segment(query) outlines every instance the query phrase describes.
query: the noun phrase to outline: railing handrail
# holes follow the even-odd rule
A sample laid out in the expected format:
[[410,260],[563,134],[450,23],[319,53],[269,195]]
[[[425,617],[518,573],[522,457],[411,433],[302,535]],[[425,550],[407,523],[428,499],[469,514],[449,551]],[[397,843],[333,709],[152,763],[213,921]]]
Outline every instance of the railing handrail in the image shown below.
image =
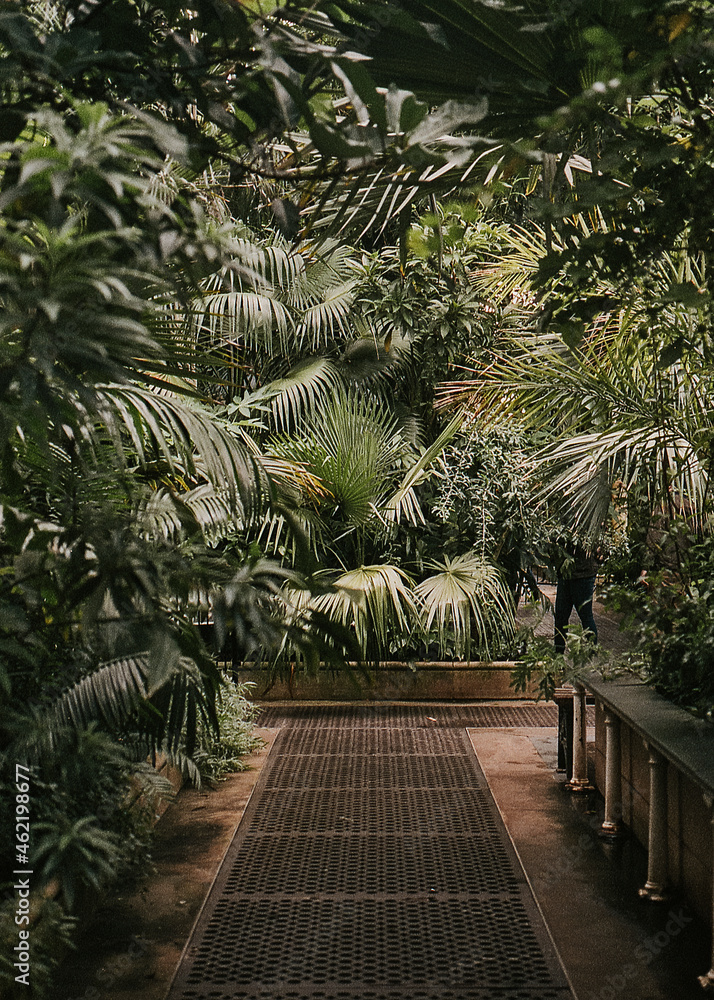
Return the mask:
[[610,711],[616,715],[679,770],[686,775],[708,795],[714,797],[714,725],[673,704],[639,678],[625,676],[607,680],[595,672],[587,672],[581,679],[584,686]]

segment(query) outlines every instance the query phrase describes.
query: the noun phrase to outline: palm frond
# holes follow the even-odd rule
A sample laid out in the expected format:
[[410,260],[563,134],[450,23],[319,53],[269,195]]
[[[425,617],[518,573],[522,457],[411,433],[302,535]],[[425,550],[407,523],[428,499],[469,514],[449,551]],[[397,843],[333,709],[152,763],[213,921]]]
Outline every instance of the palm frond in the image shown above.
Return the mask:
[[319,513],[307,506],[297,506],[291,510],[289,518],[282,507],[268,513],[264,519],[258,536],[258,540],[266,552],[291,554],[292,564],[297,565],[296,560],[300,553],[295,541],[296,527],[313,556],[317,557],[318,552],[323,548],[325,537],[325,525]]
[[307,242],[294,249],[293,253],[300,258],[302,265],[293,281],[282,289],[283,299],[296,309],[303,310],[331,294],[333,289],[349,286],[355,279],[356,255],[350,245],[341,240],[329,239],[317,244]]
[[413,524],[425,522],[416,493],[416,486],[428,476],[430,468],[446,446],[459,431],[463,423],[463,414],[457,414],[429,447],[423,450],[420,456],[409,468],[397,490],[386,502],[383,509],[383,516],[398,523],[403,518]]
[[314,598],[314,607],[342,625],[354,628],[356,636],[365,657],[369,657],[370,649],[384,651],[388,649],[390,636],[397,634],[409,634],[419,627],[419,613],[413,596],[410,577],[398,567],[390,565],[372,565],[359,567],[341,574],[333,580],[333,592]]
[[661,365],[661,341],[628,336],[634,320],[631,311],[625,310],[595,328],[578,350],[570,350],[554,335],[522,336],[470,384],[451,387],[451,401],[459,399],[482,421],[492,423],[511,418],[542,433],[546,429],[549,440],[536,456],[540,499],[568,505],[571,519],[591,538],[603,527],[611,502],[638,482],[656,505],[687,511],[698,523],[704,515],[708,486],[708,462],[702,446],[712,404],[708,366],[700,355],[687,355],[668,366]]
[[498,570],[474,553],[467,553],[452,560],[446,557],[443,563],[433,562],[431,566],[437,573],[419,583],[415,589],[415,595],[422,604],[425,616],[425,629],[427,633],[436,622],[439,643],[442,653],[452,640],[458,654],[470,658],[472,639],[472,622],[476,632],[475,638],[478,649],[489,656],[494,642],[507,641],[513,635],[515,611],[511,595]]
[[303,415],[311,411],[333,391],[339,382],[339,375],[334,365],[325,358],[311,358],[298,363],[283,378],[277,379],[265,385],[261,390],[261,396],[270,400],[275,425],[280,432],[294,427]]
[[[530,164],[528,155],[511,148],[505,156],[503,142],[482,138],[452,140],[453,148],[441,130],[428,149],[416,148],[412,160],[419,165],[414,167],[401,161],[376,167],[372,172],[366,172],[327,187],[320,198],[306,210],[305,228],[327,238],[335,234],[354,233],[357,240],[371,231],[382,233],[389,222],[401,216],[419,199],[428,193],[442,195],[461,189],[466,185],[493,180],[493,164],[499,162],[504,172]],[[477,107],[469,117],[477,122],[480,115]]]
[[155,750],[164,745],[174,753],[185,745],[189,753],[195,741],[196,728],[199,717],[208,725],[215,725],[215,709],[212,704],[210,692],[216,680],[201,671],[194,660],[181,655],[177,645],[172,643],[173,653],[157,662],[156,649],[102,664],[99,668],[78,681],[62,694],[42,718],[43,738],[52,741],[53,735],[68,726],[81,731],[98,722],[115,734],[130,731],[145,739],[150,750]]
[[[645,8],[636,14],[618,4],[580,6],[574,19],[564,18],[552,3],[513,4],[480,0],[411,0],[398,8],[387,0],[360,2],[341,0],[329,7],[338,48],[351,48],[368,57],[367,67],[352,68],[347,59],[334,59],[356,122],[353,131],[355,142],[362,136],[365,169],[357,176],[323,185],[322,195],[309,219],[309,226],[323,226],[331,233],[352,229],[363,233],[397,217],[425,192],[442,194],[470,183],[512,185],[514,177],[542,176],[541,164],[556,156],[533,148],[548,129],[544,124],[580,95],[606,71],[594,54],[591,33],[612,29],[614,37],[627,37],[637,19],[643,32],[648,32]],[[592,163],[574,151],[558,161],[557,169],[567,185],[575,186],[575,173],[592,174]],[[370,125],[384,126],[388,122],[387,136],[398,140],[379,157],[369,145]],[[577,143],[575,128],[559,131],[560,142]],[[390,114],[391,106],[402,104],[410,113]],[[424,109],[422,117],[415,125],[416,108]],[[386,94],[383,108],[376,95]]]
[[688,512],[698,523],[704,515],[709,479],[707,466],[699,454],[694,441],[685,439],[675,428],[630,427],[614,431],[578,435],[543,451],[539,457],[540,470],[544,483],[540,491],[540,500],[567,504],[572,512],[573,524],[586,538],[597,539],[615,501],[623,502],[636,486],[642,487],[642,496],[649,495],[653,509],[664,496],[670,494],[674,509]]
[[47,731],[69,725],[76,729],[85,729],[98,720],[113,731],[121,730],[140,705],[149,695],[147,684],[148,660],[147,653],[108,662],[77,682],[67,691],[62,694],[50,712],[47,721]]
[[[407,347],[406,338],[401,338],[400,332],[384,323],[362,330],[365,325],[358,315],[354,320],[355,325],[363,333],[358,339],[349,341],[346,345],[338,366],[339,372],[348,383],[371,389],[378,394],[382,388],[390,386],[398,377]],[[384,340],[389,341],[389,350],[385,349]]]
[[207,483],[182,493],[159,489],[141,498],[137,507],[136,520],[149,537],[161,537],[165,539],[177,539],[185,529],[187,520],[200,529],[205,539],[210,545],[214,545],[230,531],[237,530],[243,523],[239,512],[226,491],[219,492],[211,484]]
[[251,290],[215,291],[193,304],[192,321],[198,337],[206,337],[210,346],[245,346],[264,350],[271,353],[277,350],[286,352],[290,344],[290,334],[293,328],[293,318],[285,305],[268,294]]
[[501,227],[498,232],[499,251],[497,255],[488,248],[488,238],[484,242],[482,261],[470,272],[470,279],[478,292],[499,305],[511,304],[519,294],[529,293],[540,262],[547,254],[545,233],[542,227],[532,224],[530,229],[511,225]]
[[259,462],[227,424],[221,422],[212,414],[170,396],[162,396],[139,387],[104,385],[97,389],[97,411],[102,420],[104,431],[93,427],[89,413],[83,414],[82,429],[90,442],[108,432],[119,456],[126,463],[131,459],[148,466],[158,458],[173,472],[178,470],[179,460],[183,468],[199,479],[207,478],[218,490],[225,490],[232,503],[240,502],[245,513],[253,510],[267,481]]
[[314,351],[325,347],[334,340],[341,338],[347,339],[352,333],[351,311],[354,300],[355,279],[331,288],[320,301],[306,307],[302,313],[296,335],[298,345],[308,347]]
[[205,281],[203,289],[192,305],[190,319],[194,337],[211,345],[289,354],[301,349],[320,350],[335,336],[348,337],[352,332],[350,313],[356,280],[354,252],[346,244],[328,240],[318,247],[308,243],[295,247],[244,238],[235,241],[236,260]]
[[372,518],[375,509],[382,506],[399,463],[409,452],[409,446],[399,431],[397,419],[372,398],[342,388],[327,397],[304,421],[299,437],[280,436],[271,443],[271,451],[281,457],[296,461],[320,478],[325,491],[325,505],[333,505],[347,524],[363,524]]
[[305,271],[305,261],[303,256],[287,245],[283,239],[277,236],[268,242],[256,240],[251,234],[235,237],[233,244],[235,256],[232,270],[236,273],[241,274],[257,288],[270,288],[282,291],[287,290],[299,282]]

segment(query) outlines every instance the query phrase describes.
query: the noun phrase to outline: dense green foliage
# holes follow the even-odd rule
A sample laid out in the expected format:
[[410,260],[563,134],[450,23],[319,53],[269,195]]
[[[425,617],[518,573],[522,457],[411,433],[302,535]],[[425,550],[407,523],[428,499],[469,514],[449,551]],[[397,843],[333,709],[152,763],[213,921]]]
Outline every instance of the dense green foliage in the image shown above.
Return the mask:
[[612,584],[611,597],[614,606],[625,612],[625,620],[635,636],[634,648],[627,656],[626,663],[651,680],[659,691],[672,700],[710,718],[714,709],[714,604],[712,584],[712,562],[714,542],[712,536],[693,533],[686,523],[676,522],[665,532],[658,532],[656,545],[661,557],[632,584]]
[[244,770],[246,766],[246,756],[264,745],[254,733],[254,722],[258,712],[257,706],[249,699],[253,692],[251,684],[239,685],[227,676],[217,711],[219,727],[218,733],[206,728],[199,736],[199,748],[195,753],[194,758],[203,780],[214,782],[222,780],[228,774]]
[[[223,116],[209,62],[226,51],[226,28],[254,49],[253,27],[238,9],[231,23],[190,23],[179,6],[116,4],[99,6],[8,3],[0,13],[0,86],[3,104],[0,174],[0,648],[3,880],[13,869],[15,763],[29,767],[33,899],[52,894],[33,936],[33,992],[50,989],[50,970],[68,926],[67,914],[80,912],[134,860],[144,858],[147,826],[142,810],[127,810],[134,782],[153,779],[148,761],[158,751],[195,775],[191,757],[204,743],[215,761],[222,678],[193,621],[206,594],[214,593],[219,633],[231,629],[239,656],[260,645],[279,645],[287,628],[300,645],[300,629],[286,624],[275,599],[287,573],[236,544],[218,550],[204,514],[213,504],[236,526],[250,523],[272,491],[269,479],[249,445],[196,388],[196,366],[208,364],[184,338],[175,303],[186,305],[202,281],[228,261],[238,274],[251,269],[232,233],[222,229],[193,194],[195,172],[220,145],[205,120]],[[274,114],[269,78],[246,72],[237,76],[234,96]],[[244,140],[258,128],[235,116],[230,141]],[[3,914],[15,930],[13,909]]]
[[[151,777],[146,761],[160,751],[194,774],[197,762],[216,775],[233,752],[215,745],[221,720],[236,751],[245,746],[241,696],[226,687],[214,654],[230,640],[232,655],[313,666],[323,659],[473,655],[509,649],[514,604],[563,528],[615,553],[621,583],[648,569],[651,586],[631,589],[646,671],[672,697],[706,710],[712,696],[710,578],[712,168],[712,7],[697,1],[425,0],[301,3],[258,17],[250,6],[214,0],[7,1],[0,15],[0,747],[7,802],[16,759],[31,766],[36,891],[59,882],[37,931],[37,990],[48,989],[53,943],[67,936],[68,917],[144,850],[144,821],[124,808],[131,783]],[[206,643],[195,622],[211,610],[217,649]]]

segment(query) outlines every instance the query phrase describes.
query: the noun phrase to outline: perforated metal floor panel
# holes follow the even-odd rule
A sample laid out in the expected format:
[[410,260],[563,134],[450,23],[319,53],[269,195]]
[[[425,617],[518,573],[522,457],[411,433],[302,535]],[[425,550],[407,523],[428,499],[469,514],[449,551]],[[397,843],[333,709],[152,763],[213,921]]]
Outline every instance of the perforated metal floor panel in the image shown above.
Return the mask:
[[554,704],[532,705],[490,705],[470,704],[426,705],[415,703],[388,703],[316,705],[295,703],[288,705],[265,705],[260,713],[259,724],[266,727],[281,726],[292,722],[309,723],[321,727],[340,726],[370,728],[388,725],[433,728],[500,727],[532,727],[555,726],[557,722],[557,708]]
[[404,712],[405,706],[301,708],[281,718],[283,726],[186,950],[167,1000],[496,1000],[572,1000],[572,995],[465,731],[458,707]]

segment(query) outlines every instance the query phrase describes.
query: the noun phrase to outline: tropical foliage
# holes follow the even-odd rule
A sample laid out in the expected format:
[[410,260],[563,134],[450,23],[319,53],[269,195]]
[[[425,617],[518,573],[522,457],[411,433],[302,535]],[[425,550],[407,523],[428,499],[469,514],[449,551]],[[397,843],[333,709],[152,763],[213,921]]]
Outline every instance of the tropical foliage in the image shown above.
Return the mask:
[[[153,128],[132,116],[113,117],[103,105],[74,104],[75,118],[42,111],[13,146],[18,172],[6,158],[2,175],[0,404],[2,415],[1,625],[3,834],[5,872],[12,871],[12,768],[17,760],[30,767],[31,856],[36,891],[56,894],[38,938],[40,968],[58,957],[41,941],[67,937],[67,914],[79,912],[132,862],[145,857],[151,796],[166,791],[146,762],[157,750],[188,769],[201,730],[215,729],[222,677],[192,624],[198,592],[233,582],[244,561],[211,550],[190,505],[198,489],[219,494],[237,522],[248,522],[259,504],[266,477],[240,438],[193,394],[178,394],[174,379],[191,368],[158,316],[173,281],[172,263],[204,272],[210,258],[198,244],[223,252],[197,217],[192,252],[160,253],[161,236],[182,229],[192,214],[185,204],[168,207],[151,196],[151,178],[165,162]],[[271,594],[254,606],[252,639],[272,622]],[[173,534],[157,527],[155,504],[160,496],[181,525]],[[127,811],[135,782],[145,786],[147,810]],[[224,618],[239,616],[240,601],[224,602]]]
[[224,779],[227,774],[245,770],[247,755],[263,746],[263,742],[254,733],[254,722],[259,710],[250,698],[254,692],[251,684],[238,685],[230,676],[226,676],[217,713],[219,726],[218,733],[207,727],[199,735],[199,747],[194,757],[202,779],[214,782]]
[[[493,654],[510,641],[514,604],[551,535],[567,524],[591,543],[608,529],[619,542],[621,577],[644,565],[668,569],[638,605],[651,627],[643,648],[657,681],[667,690],[677,656],[692,704],[712,695],[706,674],[711,406],[712,65],[712,5],[698,2],[419,0],[292,4],[258,17],[252,6],[209,1],[104,4],[8,0],[0,13],[0,645],[1,749],[32,767],[37,887],[59,886],[43,918],[49,941],[67,938],[68,916],[143,849],[143,828],[125,818],[130,782],[153,780],[145,762],[160,751],[192,774],[201,759],[214,774],[224,766],[214,740],[220,722],[243,740],[224,712],[243,703],[219,671],[215,653],[316,665],[323,658]],[[446,418],[433,405],[442,380],[451,381],[441,399],[463,412]],[[195,621],[211,613],[217,647],[207,645]],[[682,610],[686,635],[661,609],[663,601]]]
[[[17,760],[30,767],[33,889],[55,893],[57,901],[37,939],[66,937],[68,913],[78,912],[144,849],[146,820],[125,809],[133,782],[154,780],[145,762],[159,751],[195,776],[192,756],[218,727],[222,678],[193,621],[201,603],[213,593],[219,632],[232,631],[239,655],[262,644],[280,644],[286,628],[276,599],[286,573],[235,545],[219,550],[206,511],[220,509],[234,527],[250,524],[270,490],[270,479],[239,430],[217,412],[195,376],[206,361],[185,338],[175,312],[225,262],[245,276],[251,269],[240,244],[191,198],[178,169],[168,197],[165,170],[176,163],[189,175],[217,143],[195,116],[196,101],[212,114],[203,89],[210,81],[200,72],[181,94],[179,35],[160,29],[165,12],[121,5],[113,24],[104,9],[87,25],[82,5],[8,4],[0,15],[0,84],[3,94],[3,157],[0,172],[0,400],[1,506],[0,667],[4,850],[10,850],[11,767]],[[192,37],[207,55],[225,39],[215,23]],[[138,72],[147,50],[130,54],[131,45],[160,47],[150,73]],[[38,968],[58,957],[39,948]],[[111,46],[125,38],[128,49],[119,53]],[[262,96],[273,91],[255,79]],[[195,30],[183,21],[184,40]],[[16,867],[4,853],[5,872]]]
[[[544,498],[560,495],[576,511],[576,526],[586,535],[596,536],[609,516],[611,503],[622,503],[631,490],[648,499],[650,509],[674,514],[685,506],[699,524],[704,514],[709,470],[706,450],[699,446],[707,440],[711,372],[704,352],[695,348],[682,353],[667,348],[674,341],[692,343],[703,320],[697,293],[704,280],[704,262],[681,251],[677,256],[664,255],[644,281],[632,287],[626,300],[616,299],[612,288],[601,282],[600,293],[611,296],[612,309],[598,317],[580,342],[567,346],[557,334],[541,332],[533,322],[518,325],[477,381],[453,385],[455,395],[470,400],[481,415],[496,420],[521,417],[526,426],[548,430],[548,439],[538,456]],[[675,302],[652,318],[648,291],[661,291],[686,278],[693,292],[688,309]],[[501,268],[494,265],[488,270],[488,284],[495,284],[498,274],[509,295],[519,294],[510,282],[514,259],[507,255]],[[524,268],[518,288],[531,292]]]
[[657,537],[661,565],[642,574],[635,586],[619,585],[612,587],[611,597],[615,606],[624,612],[635,637],[634,647],[627,657],[626,664],[654,683],[666,697],[710,719],[714,711],[714,677],[711,666],[711,652],[714,639],[714,609],[712,605],[712,536],[694,533],[686,522],[679,521]]
[[[364,570],[365,591],[359,598],[373,606],[376,593],[388,604],[397,600],[395,588],[373,588],[369,568],[399,577],[401,570],[384,561],[397,556],[409,573],[410,587],[427,575],[424,557],[404,561],[404,537],[417,536],[433,519],[420,508],[430,489],[444,447],[457,431],[458,420],[442,428],[432,409],[435,382],[462,350],[488,342],[492,321],[473,294],[468,272],[468,253],[460,256],[456,245],[472,227],[451,208],[439,208],[412,235],[421,255],[402,271],[397,248],[383,247],[378,253],[360,255],[335,242],[289,246],[276,234],[252,233],[232,222],[244,257],[253,263],[252,275],[236,278],[233,267],[227,266],[185,316],[188,334],[226,373],[213,391],[232,426],[262,442],[261,464],[272,473],[280,500],[254,537],[259,545],[305,570],[305,550],[290,530],[298,521],[320,572],[321,585],[333,581],[339,592],[342,573]],[[424,626],[430,615],[423,607],[405,631],[400,606],[384,607],[381,616],[397,615],[390,636],[374,616],[368,637],[357,603],[351,613],[343,601],[320,597],[312,604],[290,595],[287,614],[294,623],[309,607],[353,629],[365,658],[412,653],[429,642]],[[510,603],[504,599],[496,632],[507,636],[513,620]],[[492,637],[477,629],[482,654],[490,648]],[[470,648],[470,640],[457,634],[450,650]],[[292,641],[283,644],[282,657],[297,655]],[[443,250],[432,258],[430,241],[435,238]],[[473,547],[474,539],[466,539],[456,556]],[[230,531],[229,517],[223,515],[224,534]],[[448,231],[434,237],[443,220]],[[462,616],[454,620],[459,634]],[[482,546],[481,560],[490,558]],[[434,557],[444,554],[436,545]]]

